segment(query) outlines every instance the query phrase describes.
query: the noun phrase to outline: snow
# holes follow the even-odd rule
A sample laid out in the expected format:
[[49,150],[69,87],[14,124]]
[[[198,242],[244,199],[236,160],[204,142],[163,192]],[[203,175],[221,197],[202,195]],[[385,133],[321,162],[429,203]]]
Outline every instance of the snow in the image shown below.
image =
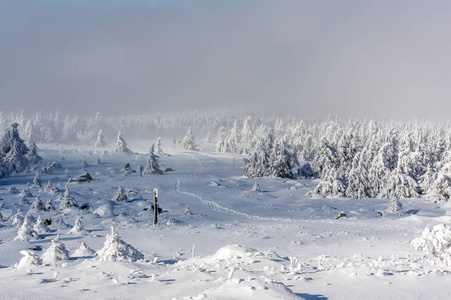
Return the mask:
[[[19,202],[16,194],[9,190],[12,185],[23,192],[33,181],[35,173],[13,175],[0,180],[0,197],[5,206],[0,209],[4,219],[0,224],[0,299],[7,299],[261,299],[413,299],[450,298],[448,257],[449,229],[451,225],[450,203],[433,203],[424,199],[401,199],[403,213],[385,213],[390,203],[390,199],[366,199],[307,197],[306,193],[314,189],[320,180],[279,178],[259,178],[260,192],[251,191],[257,180],[243,176],[243,156],[235,153],[214,153],[214,144],[206,145],[198,152],[172,146],[172,141],[161,139],[164,154],[159,157],[161,169],[172,168],[173,172],[140,177],[138,172],[125,172],[124,167],[128,162],[133,170],[147,162],[149,143],[130,140],[128,144],[133,153],[114,152],[113,145],[102,149],[77,146],[49,144],[38,145],[43,166],[54,161],[63,165],[49,173],[39,173],[43,182],[50,181],[62,194],[69,178],[88,172],[93,176],[92,181],[71,183],[66,196],[76,202],[79,206],[56,210],[29,211],[31,205]],[[27,212],[40,222],[51,220],[48,233],[40,228],[37,239],[14,240],[22,226]],[[59,208],[62,199],[43,190],[32,190],[33,197],[39,196],[44,204],[50,199]],[[163,210],[158,216],[158,226],[153,225],[154,211],[150,207],[154,200],[153,188],[159,189],[158,204]],[[111,201],[120,185],[129,196],[125,201]],[[82,220],[83,230],[78,226],[76,220]],[[343,211],[347,217],[335,219]],[[29,221],[27,230],[36,223]],[[90,165],[83,170],[83,161]],[[85,202],[91,205],[82,209]]]

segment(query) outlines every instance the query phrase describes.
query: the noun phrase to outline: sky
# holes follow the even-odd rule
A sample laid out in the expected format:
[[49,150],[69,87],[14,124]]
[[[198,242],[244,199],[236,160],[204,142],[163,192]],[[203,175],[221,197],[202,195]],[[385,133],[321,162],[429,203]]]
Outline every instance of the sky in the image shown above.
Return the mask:
[[164,0],[116,1],[0,0],[0,109],[4,112],[24,112],[29,114],[60,111],[71,114],[90,115],[100,112],[105,115],[136,114],[193,109],[220,109],[286,113],[302,116],[335,115],[342,118],[413,119],[447,120],[451,105],[451,1],[365,1],[239,0],[219,1]]

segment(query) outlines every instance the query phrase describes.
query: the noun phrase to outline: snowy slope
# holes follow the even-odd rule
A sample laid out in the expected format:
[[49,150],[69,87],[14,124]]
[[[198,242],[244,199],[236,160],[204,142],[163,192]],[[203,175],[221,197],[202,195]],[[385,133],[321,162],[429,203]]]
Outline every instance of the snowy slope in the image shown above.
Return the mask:
[[[58,161],[63,166],[50,174],[40,174],[44,187],[49,179],[62,193],[68,180],[89,172],[93,181],[69,183],[69,190],[78,205],[89,204],[87,209],[72,208],[61,211],[30,212],[35,218],[52,219],[49,232],[39,232],[39,239],[14,240],[20,227],[14,226],[11,217],[20,209],[25,215],[38,194],[44,204],[50,198],[57,210],[60,202],[57,197],[43,190],[30,188],[33,197],[27,197],[29,204],[20,204],[17,193],[8,190],[12,184],[21,192],[34,179],[34,174],[18,175],[0,180],[0,197],[4,201],[0,212],[5,220],[0,225],[0,299],[43,299],[264,299],[325,299],[450,298],[449,268],[435,257],[416,250],[410,243],[428,226],[451,223],[447,205],[442,206],[417,199],[401,199],[404,214],[387,214],[389,199],[308,198],[304,195],[315,187],[317,182],[276,178],[248,178],[242,174],[243,156],[211,153],[215,145],[208,145],[199,152],[176,148],[169,142],[163,143],[164,155],[160,157],[160,167],[174,169],[161,175],[145,175],[141,178],[136,171],[139,165],[146,165],[148,148],[146,143],[130,142],[134,154],[114,153],[112,149],[43,145],[40,154],[46,162]],[[144,255],[144,259],[136,261],[102,261],[91,253],[102,248],[112,226],[122,240]],[[58,239],[70,253],[70,258],[32,266],[29,260],[18,265],[24,255],[20,252],[31,248],[39,259],[59,234]],[[159,189],[159,204],[163,211],[159,216],[159,225],[153,226],[153,188]],[[128,201],[111,201],[119,186],[123,186],[127,192]],[[81,231],[71,230],[79,216],[85,228]],[[260,186],[261,192],[251,191],[257,180]],[[347,218],[335,219],[341,212],[346,212]],[[129,162],[130,170],[124,168]]]

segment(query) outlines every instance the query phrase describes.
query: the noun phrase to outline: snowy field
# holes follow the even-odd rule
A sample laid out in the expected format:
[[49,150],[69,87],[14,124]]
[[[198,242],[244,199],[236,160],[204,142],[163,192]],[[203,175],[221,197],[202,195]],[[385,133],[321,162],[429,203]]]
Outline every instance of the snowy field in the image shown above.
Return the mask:
[[[33,183],[34,174],[14,175],[0,180],[1,213],[3,220],[0,225],[0,299],[319,299],[451,299],[449,268],[433,255],[415,249],[411,241],[420,236],[425,227],[451,223],[448,204],[438,205],[422,199],[401,199],[404,214],[386,214],[389,199],[309,198],[304,196],[320,182],[277,178],[249,178],[243,175],[243,156],[236,154],[215,154],[213,145],[198,152],[174,147],[170,141],[163,143],[164,155],[160,156],[160,168],[173,170],[160,175],[138,175],[137,166],[146,164],[149,144],[130,142],[134,154],[115,153],[110,149],[62,146],[53,144],[40,145],[40,154],[46,162],[60,162],[61,167],[48,174],[41,174],[43,189],[28,187],[32,195],[20,202],[19,193]],[[38,195],[44,204],[51,198],[56,211],[30,211],[32,227],[38,218],[51,220],[50,231],[38,231],[39,236],[26,241],[16,238],[21,224],[13,224],[18,210],[25,216]],[[93,253],[103,248],[112,227],[123,241],[139,251],[144,259],[107,261]],[[62,193],[69,178],[75,178],[87,172],[93,177],[91,181],[69,183],[69,190],[74,200],[86,209],[71,208],[59,211],[60,200],[45,188],[49,180]],[[60,260],[48,251],[53,242],[65,245],[70,257]],[[158,205],[164,210],[159,214],[158,226],[153,226],[153,188],[159,191]],[[22,259],[28,249],[44,261],[38,265]],[[112,201],[119,185],[125,188],[128,198],[124,201]],[[76,219],[80,217],[84,230],[73,230]],[[251,191],[257,180],[261,191]],[[343,211],[348,217],[335,219]],[[127,172],[124,167],[128,162],[131,166]],[[18,191],[9,190],[12,184]]]

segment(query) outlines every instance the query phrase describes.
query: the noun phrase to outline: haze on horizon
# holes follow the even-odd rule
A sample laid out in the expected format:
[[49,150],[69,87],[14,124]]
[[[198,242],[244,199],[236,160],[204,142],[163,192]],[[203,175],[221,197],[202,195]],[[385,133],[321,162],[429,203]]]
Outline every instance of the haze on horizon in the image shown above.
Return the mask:
[[269,1],[216,1],[105,1],[14,1],[0,0],[0,109],[4,112],[61,112],[93,115],[97,110],[107,115],[130,114],[174,110],[224,108],[237,110],[282,112],[304,116],[332,114],[341,117],[447,120],[451,102],[451,39],[451,1]]

